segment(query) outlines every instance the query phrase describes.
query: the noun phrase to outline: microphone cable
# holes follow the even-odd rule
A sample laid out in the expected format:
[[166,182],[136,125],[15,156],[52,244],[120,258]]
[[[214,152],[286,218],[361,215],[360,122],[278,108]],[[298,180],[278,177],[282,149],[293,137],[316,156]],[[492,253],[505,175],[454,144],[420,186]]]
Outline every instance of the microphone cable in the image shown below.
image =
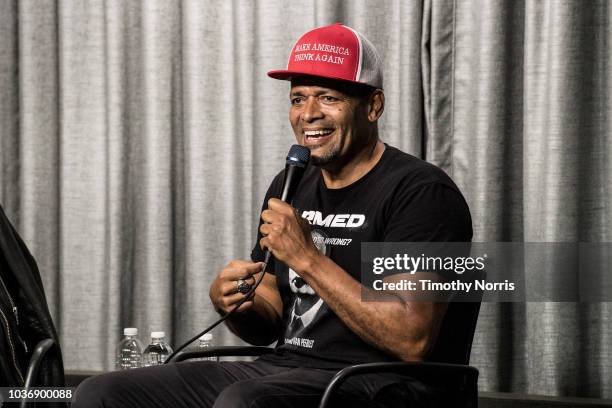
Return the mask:
[[236,304],[233,309],[204,330],[184,343],[166,358],[163,364],[168,364],[172,359],[175,356],[181,351],[205,334],[213,329],[234,314],[239,307],[253,296],[257,288],[263,279],[268,264],[271,258],[271,253],[266,249],[264,263],[261,270],[261,275],[255,282],[245,295],[246,296]]

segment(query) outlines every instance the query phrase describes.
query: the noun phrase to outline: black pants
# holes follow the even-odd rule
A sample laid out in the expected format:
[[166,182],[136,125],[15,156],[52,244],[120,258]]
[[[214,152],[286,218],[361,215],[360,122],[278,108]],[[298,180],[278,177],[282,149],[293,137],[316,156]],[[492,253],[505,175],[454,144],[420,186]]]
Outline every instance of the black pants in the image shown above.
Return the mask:
[[[321,369],[280,367],[263,361],[247,362],[222,362],[196,361],[109,373],[89,378],[82,383],[76,391],[72,408],[122,407],[173,408],[213,407],[218,408],[261,408],[265,407],[294,408],[317,408],[323,392],[335,372]],[[351,379],[342,387],[334,406],[365,407],[427,407],[431,391],[421,383],[395,374],[369,374]]]

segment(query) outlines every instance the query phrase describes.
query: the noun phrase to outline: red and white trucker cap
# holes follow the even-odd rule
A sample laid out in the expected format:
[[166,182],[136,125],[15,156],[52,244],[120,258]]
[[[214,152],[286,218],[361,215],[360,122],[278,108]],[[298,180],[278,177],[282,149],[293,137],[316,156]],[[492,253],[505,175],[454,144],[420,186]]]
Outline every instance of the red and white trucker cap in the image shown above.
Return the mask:
[[347,26],[338,23],[333,25],[316,28],[301,36],[291,50],[286,70],[274,70],[268,72],[268,76],[277,79],[290,80],[292,76],[307,75],[342,80],[383,89],[382,60],[372,43],[362,34]]

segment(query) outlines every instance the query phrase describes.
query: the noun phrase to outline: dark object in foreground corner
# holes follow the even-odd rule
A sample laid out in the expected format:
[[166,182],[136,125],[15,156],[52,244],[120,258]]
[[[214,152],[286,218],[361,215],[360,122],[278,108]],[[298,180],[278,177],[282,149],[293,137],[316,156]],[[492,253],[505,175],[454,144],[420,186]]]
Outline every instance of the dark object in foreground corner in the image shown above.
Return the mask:
[[[64,387],[64,376],[62,358],[56,331],[49,312],[39,271],[35,261],[19,235],[13,227],[0,206],[0,360],[0,370],[1,386],[20,387],[39,386]],[[66,403],[57,402],[43,404],[49,408],[64,408]],[[36,403],[22,404],[21,406],[36,407]]]

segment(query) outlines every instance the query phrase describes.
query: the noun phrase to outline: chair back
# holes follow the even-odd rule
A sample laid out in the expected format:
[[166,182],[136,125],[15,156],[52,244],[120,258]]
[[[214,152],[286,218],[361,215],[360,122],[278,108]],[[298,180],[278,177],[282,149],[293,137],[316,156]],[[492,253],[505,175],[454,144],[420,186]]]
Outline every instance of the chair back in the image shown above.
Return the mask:
[[[482,292],[473,302],[460,302],[458,301],[449,303],[448,308],[440,328],[436,342],[426,361],[469,365],[472,344],[478,318],[482,296]],[[484,280],[486,275],[485,271],[477,271],[473,276],[471,281],[477,280]]]

